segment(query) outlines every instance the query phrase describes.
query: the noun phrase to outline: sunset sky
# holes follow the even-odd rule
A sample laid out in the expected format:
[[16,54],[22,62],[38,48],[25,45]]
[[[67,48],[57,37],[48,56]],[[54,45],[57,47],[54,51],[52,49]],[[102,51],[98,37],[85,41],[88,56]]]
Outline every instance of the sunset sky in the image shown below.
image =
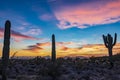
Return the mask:
[[55,34],[56,39],[56,43],[57,49],[56,48],[57,53],[57,57],[70,56],[94,56],[107,55],[107,49],[104,47],[103,42],[102,36],[103,34],[107,35],[107,33],[111,34],[114,38],[114,33],[117,33],[118,37],[117,38],[117,44],[114,48],[113,52],[116,53],[120,53],[120,0],[0,0],[0,57],[2,53],[3,40],[4,24],[6,20],[10,20],[12,25],[11,30],[12,28],[11,35],[11,55],[15,52],[17,51],[16,56],[47,56],[51,55],[51,38],[52,34]]

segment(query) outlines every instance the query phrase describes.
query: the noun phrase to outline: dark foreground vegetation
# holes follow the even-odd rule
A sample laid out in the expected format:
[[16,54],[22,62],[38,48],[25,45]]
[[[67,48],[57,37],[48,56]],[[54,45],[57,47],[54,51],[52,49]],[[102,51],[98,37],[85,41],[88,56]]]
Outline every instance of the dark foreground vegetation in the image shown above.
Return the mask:
[[[110,66],[109,60],[107,56],[101,57],[92,57],[88,59],[72,58],[59,58],[55,61],[57,62],[53,62],[49,59],[46,59],[41,57],[37,57],[32,59],[13,59],[9,61],[8,69],[7,70],[8,80],[28,80],[26,79],[33,80],[120,80],[120,54],[118,54],[113,56],[114,66],[112,69],[109,68]],[[1,59],[0,62],[1,64]]]

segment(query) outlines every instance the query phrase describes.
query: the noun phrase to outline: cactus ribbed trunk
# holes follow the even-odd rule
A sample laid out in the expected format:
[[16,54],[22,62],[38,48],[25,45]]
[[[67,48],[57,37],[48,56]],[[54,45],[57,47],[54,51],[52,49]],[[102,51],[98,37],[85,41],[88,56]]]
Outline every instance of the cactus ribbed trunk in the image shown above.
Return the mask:
[[4,42],[2,56],[2,80],[7,80],[7,72],[6,71],[8,66],[9,58],[9,50],[10,46],[9,48],[10,44],[10,31],[11,25],[10,21],[7,20],[5,24],[4,38]]
[[112,68],[114,66],[112,56],[112,48],[108,48],[109,55],[109,59],[111,67],[109,68]]
[[108,48],[109,56],[112,56],[112,48]]
[[52,38],[52,56],[51,54],[52,58],[52,61],[55,62],[56,60],[56,52],[55,39],[55,35],[53,33]]

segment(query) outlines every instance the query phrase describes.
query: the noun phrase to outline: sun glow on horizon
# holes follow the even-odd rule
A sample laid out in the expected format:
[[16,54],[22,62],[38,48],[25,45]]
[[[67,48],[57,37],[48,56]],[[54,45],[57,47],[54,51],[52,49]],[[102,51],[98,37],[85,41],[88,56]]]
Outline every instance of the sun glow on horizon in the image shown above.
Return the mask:
[[[88,57],[95,56],[101,56],[108,55],[108,51],[104,44],[91,44],[83,45],[83,46],[79,48],[79,47],[72,48],[67,46],[68,45],[74,45],[77,43],[65,42],[56,42],[56,56],[58,57],[73,56],[71,57],[80,56]],[[45,43],[40,43],[33,45],[29,46],[25,49],[20,49],[22,50],[18,49],[10,49],[10,56],[14,56],[12,55],[16,52],[15,56],[43,56],[41,57],[46,56],[51,56],[51,46],[50,42],[43,42]],[[114,46],[113,50],[113,54],[115,54],[120,53],[120,43],[118,43]],[[0,51],[2,54],[2,48]],[[0,55],[1,57],[1,53]]]

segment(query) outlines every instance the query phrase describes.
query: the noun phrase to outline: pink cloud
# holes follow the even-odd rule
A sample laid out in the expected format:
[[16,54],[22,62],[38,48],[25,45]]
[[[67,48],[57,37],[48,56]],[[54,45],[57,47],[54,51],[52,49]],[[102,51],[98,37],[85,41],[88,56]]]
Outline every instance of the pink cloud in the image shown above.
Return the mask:
[[0,38],[3,38],[4,34],[3,36],[4,29],[0,28]]
[[42,47],[43,46],[50,46],[52,44],[49,42],[46,42],[42,43],[38,43],[35,45],[40,46]]
[[[20,33],[16,32],[12,30],[11,32],[11,36],[14,40],[18,42],[22,40],[36,40],[38,39],[30,36],[24,35]],[[4,34],[4,29],[2,28],[0,28],[0,38],[3,38]]]
[[[42,47],[47,46],[51,46],[52,43],[50,42],[46,42],[42,43],[38,43],[35,45]],[[73,42],[56,42],[56,46],[62,46],[66,45],[73,44]]]
[[101,0],[97,1],[97,0],[93,2],[83,3],[81,5],[81,3],[78,5],[73,5],[71,8],[71,5],[67,5],[57,6],[57,3],[55,7],[57,7],[54,9],[54,13],[56,17],[59,22],[58,24],[57,24],[60,29],[64,29],[73,27],[84,28],[91,26],[105,24],[114,23],[120,21],[120,0],[116,0],[110,1]]
[[63,46],[63,48],[62,46],[60,50],[65,51],[69,50],[70,48]]

